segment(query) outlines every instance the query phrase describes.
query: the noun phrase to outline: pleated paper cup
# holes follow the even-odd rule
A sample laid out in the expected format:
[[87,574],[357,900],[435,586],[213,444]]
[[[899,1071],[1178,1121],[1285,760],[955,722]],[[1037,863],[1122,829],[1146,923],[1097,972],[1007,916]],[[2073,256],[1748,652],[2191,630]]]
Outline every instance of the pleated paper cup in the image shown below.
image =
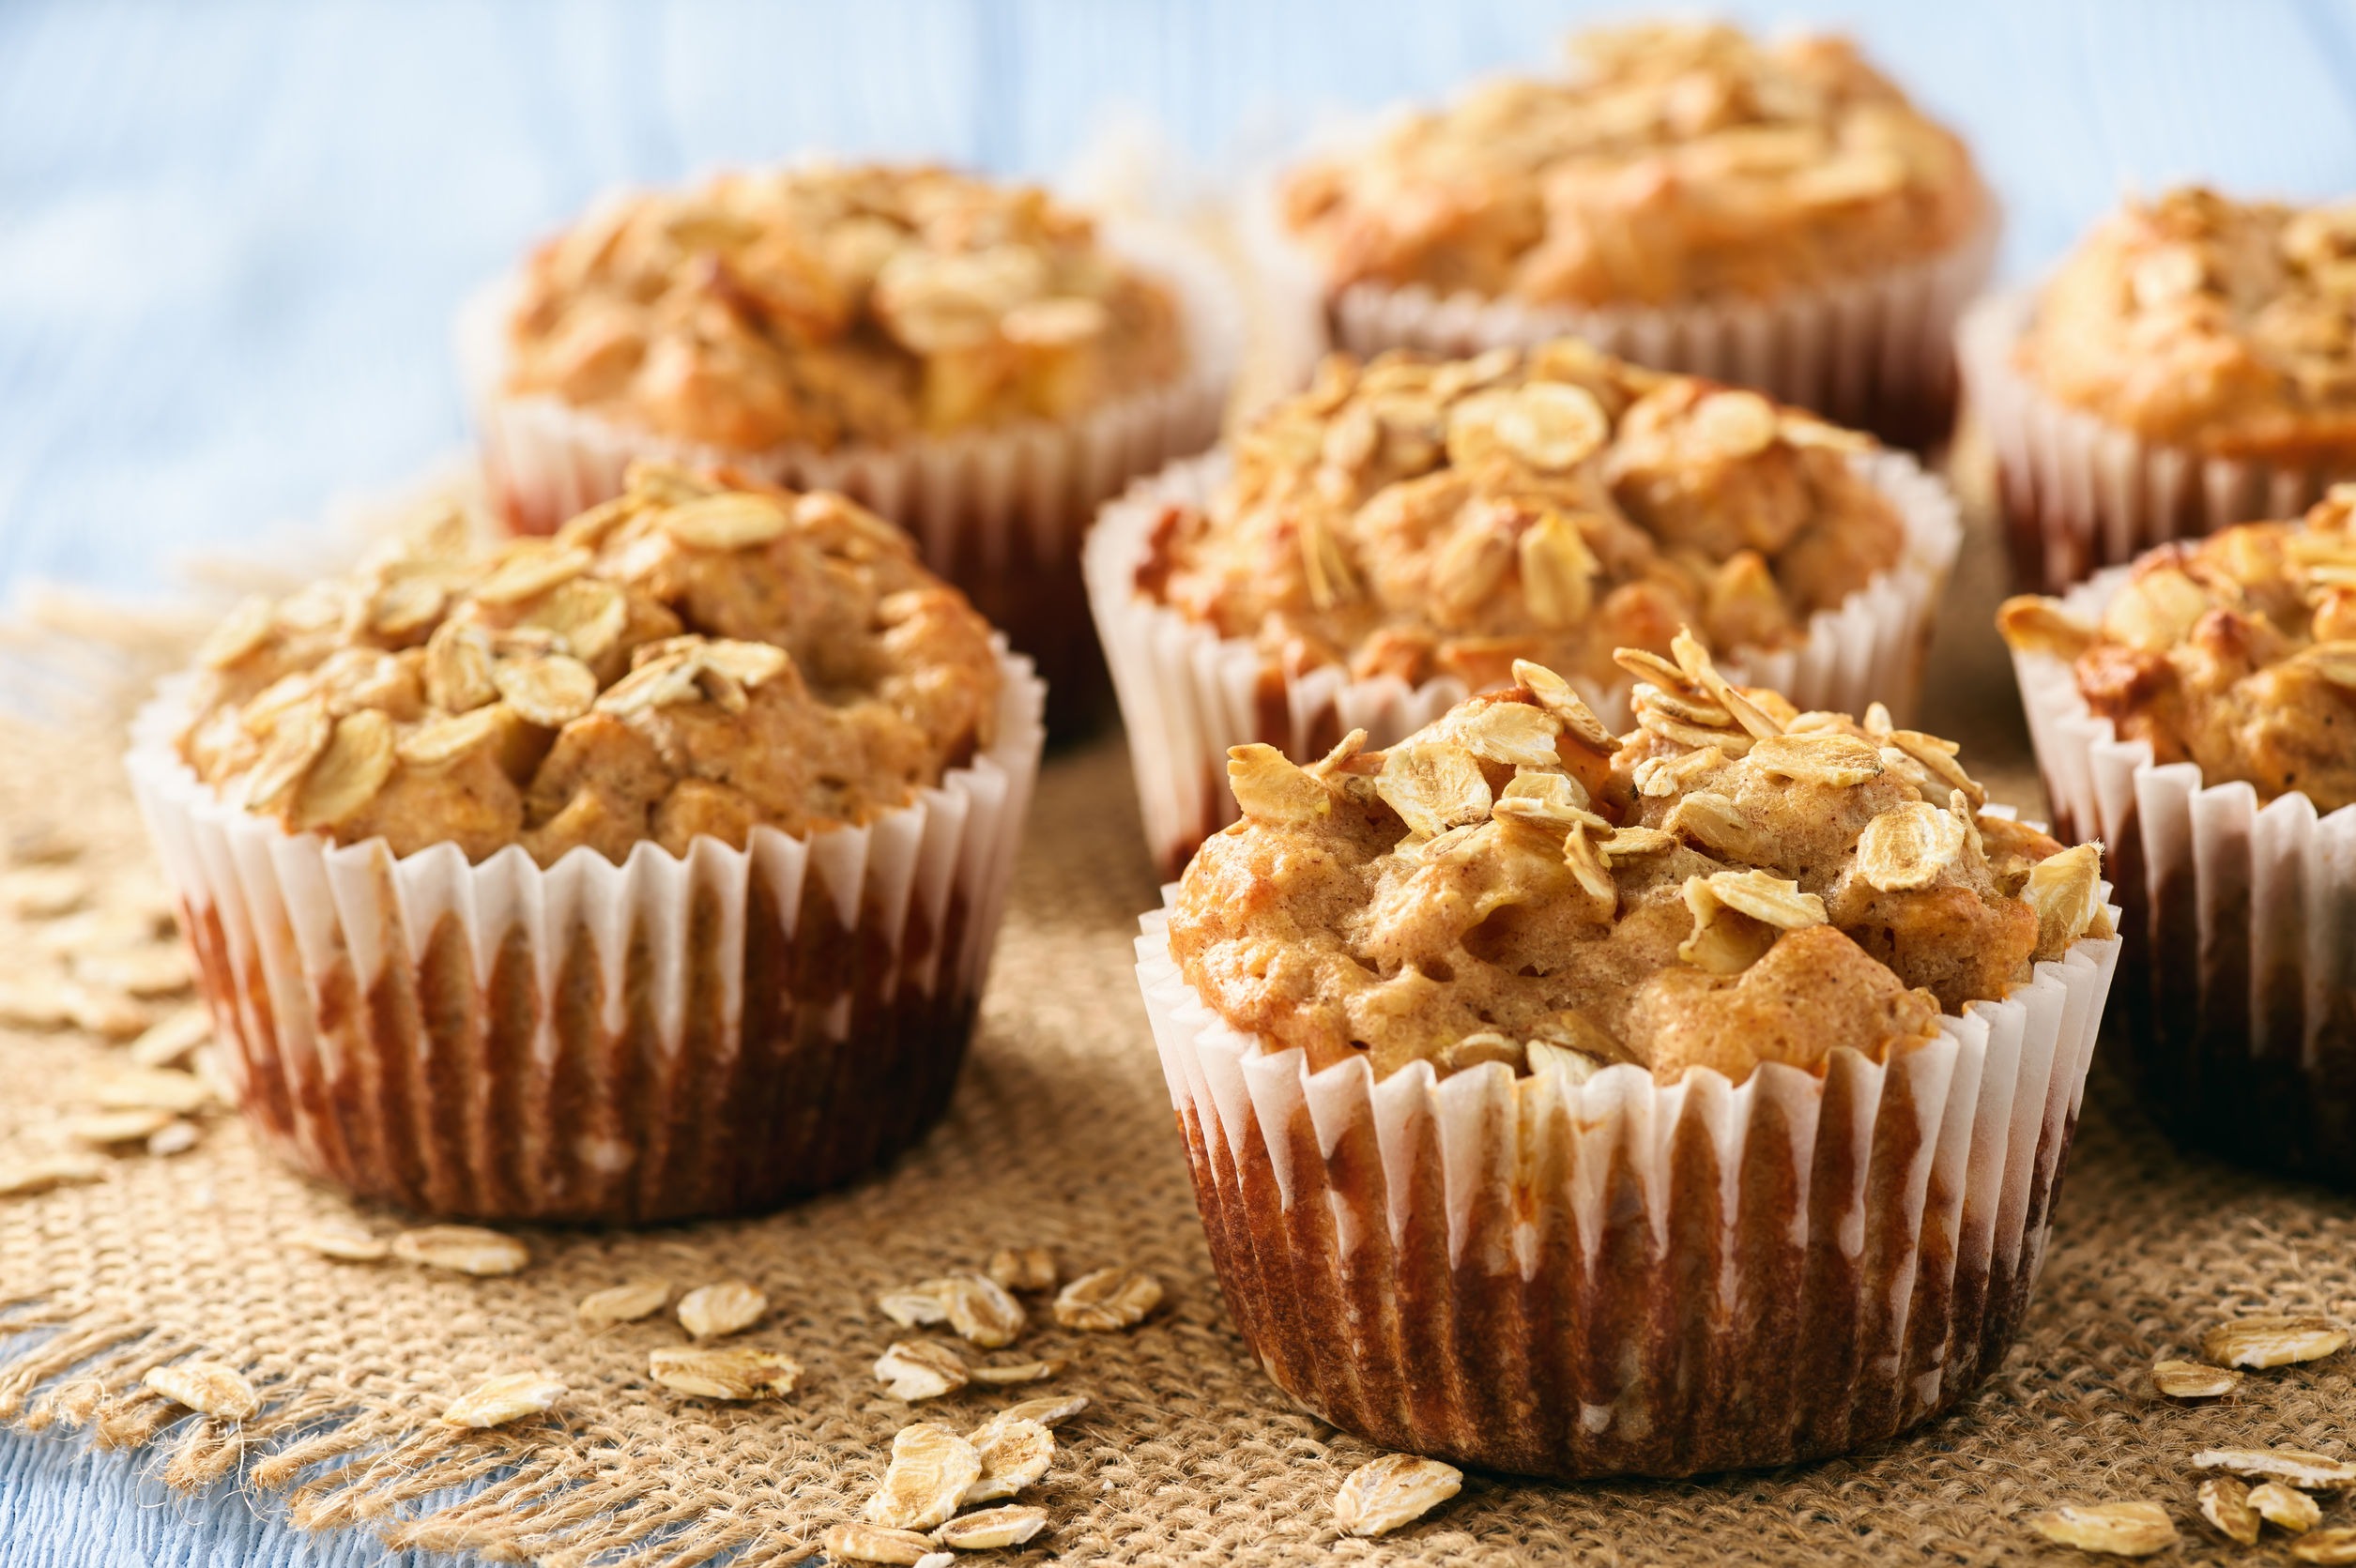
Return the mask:
[[1568,335],[1637,364],[1751,387],[1846,426],[1869,430],[1893,444],[1924,450],[1949,437],[1958,401],[1952,341],[1958,320],[1988,281],[2002,225],[1993,201],[1983,223],[1948,251],[1823,288],[1794,291],[1764,300],[1731,300],[1672,306],[1546,306],[1464,291],[1445,295],[1429,286],[1356,282],[1334,291],[1324,284],[1318,259],[1282,229],[1273,180],[1263,182],[1245,221],[1268,293],[1323,312],[1329,343],[1363,358],[1396,347],[1465,357],[1497,346],[1528,347]]
[[340,847],[319,833],[296,835],[223,799],[181,762],[174,744],[193,700],[188,677],[171,679],[135,721],[127,766],[195,956],[226,1072],[250,1125],[292,1165],[358,1194],[423,1213],[479,1219],[640,1223],[757,1210],[849,1180],[918,1137],[946,1108],[1004,904],[1042,740],[1043,686],[1002,644],[998,739],[970,764],[870,824],[797,837],[757,827],[744,851],[702,838],[682,857],[642,842],[620,865],[581,847],[544,870],[513,845],[475,865],[449,844],[396,859],[382,839]]
[[2043,1254],[2119,940],[2083,939],[2005,999],[1941,1019],[1939,1036],[1879,1064],[1844,1048],[1820,1076],[1771,1063],[1738,1086],[1705,1068],[1665,1087],[1633,1065],[1610,1066],[1581,1086],[1552,1073],[1518,1079],[1501,1063],[1440,1079],[1421,1061],[1377,1081],[1363,1058],[1311,1073],[1300,1049],[1272,1051],[1216,1018],[1183,977],[1169,951],[1165,921],[1173,888],[1142,924],[1138,972],[1191,1168],[1212,1256],[1232,1317],[1270,1378],[1309,1411],[1378,1445],[1527,1475],[1681,1475],[1834,1455],[1883,1439],[1943,1411],[1997,1366],[2027,1306]]
[[[1353,728],[1364,728],[1373,748],[1390,745],[1441,716],[1470,694],[1463,681],[1445,676],[1414,687],[1395,677],[1354,679],[1338,665],[1291,669],[1273,665],[1250,638],[1229,638],[1140,592],[1135,579],[1157,523],[1170,507],[1208,507],[1228,475],[1228,457],[1221,451],[1173,464],[1104,509],[1085,548],[1089,599],[1118,695],[1149,845],[1164,875],[1175,876],[1203,840],[1238,815],[1225,780],[1228,748],[1255,740],[1274,745],[1297,761],[1313,761]],[[1834,608],[1814,614],[1800,643],[1777,650],[1714,649],[1729,679],[1778,689],[1802,708],[1857,713],[1879,700],[1903,721],[1914,708],[1940,590],[1961,544],[1962,528],[1951,491],[1902,452],[1877,451],[1848,460],[1897,508],[1905,529],[1906,551],[1899,563]],[[1604,689],[1580,680],[1585,699],[1615,733],[1632,727],[1628,681]]]
[[2300,515],[2339,480],[2356,478],[2356,465],[2294,466],[2258,460],[2207,457],[2195,450],[2151,440],[2046,397],[2015,365],[2014,351],[2037,307],[2034,289],[1994,295],[1973,306],[1957,330],[1958,354],[1966,391],[1993,449],[2018,589],[2057,594],[2106,566],[2119,565],[2169,540],[2198,538],[2241,522]]
[[1034,661],[1053,697],[1049,721],[1059,735],[1085,730],[1102,711],[1106,676],[1088,627],[1079,568],[1080,540],[1096,508],[1131,480],[1215,442],[1242,354],[1243,330],[1232,286],[1216,261],[1160,229],[1110,228],[1108,242],[1178,292],[1187,334],[1188,366],[1176,381],[1109,401],[1068,421],[1028,420],[991,429],[827,450],[789,445],[750,453],[675,439],[584,411],[551,396],[508,394],[506,327],[521,281],[513,275],[479,292],[460,312],[457,357],[476,422],[486,482],[497,509],[518,532],[547,533],[580,510],[620,494],[629,463],[650,457],[734,469],[789,488],[839,491],[902,525],[915,538],[926,566],[965,591],[984,616]]
[[[2119,1019],[2140,1086],[2157,1117],[2180,1141],[2251,1164],[2356,1186],[2356,805],[2320,815],[2307,795],[2294,791],[2263,805],[2247,782],[2207,783],[2196,763],[2157,764],[2149,742],[2119,740],[2111,722],[2090,713],[2068,663],[2051,655],[2014,652],[2014,667],[2041,769],[2062,836],[2104,839],[2125,912],[2126,965]],[[2123,567],[2101,573],[2064,598],[2072,613],[2092,622],[2129,575]]]

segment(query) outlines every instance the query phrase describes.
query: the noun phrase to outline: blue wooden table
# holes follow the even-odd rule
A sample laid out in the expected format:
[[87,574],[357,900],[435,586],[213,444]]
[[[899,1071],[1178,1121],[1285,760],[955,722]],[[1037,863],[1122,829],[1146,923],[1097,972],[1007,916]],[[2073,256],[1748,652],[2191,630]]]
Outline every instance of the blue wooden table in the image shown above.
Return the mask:
[[[655,181],[812,150],[945,159],[999,172],[1053,177],[1117,128],[1148,128],[1203,190],[1278,153],[1323,114],[1442,93],[1470,75],[1552,60],[1569,23],[1638,8],[1516,0],[856,0],[829,3],[378,0],[189,5],[0,2],[0,590],[48,578],[130,593],[167,592],[177,558],[316,514],[330,495],[390,484],[460,447],[465,426],[447,350],[449,316],[463,294],[611,182]],[[2029,275],[2121,192],[2186,177],[2306,198],[2356,191],[2356,5],[2343,0],[1974,0],[1970,5],[1800,0],[1717,8],[1755,26],[1820,21],[1848,27],[1925,102],[1966,132],[2009,209],[2006,272]],[[230,1489],[204,1500],[170,1497],[141,1465],[58,1439],[0,1435],[0,1566],[375,1562],[370,1540],[299,1538]]]

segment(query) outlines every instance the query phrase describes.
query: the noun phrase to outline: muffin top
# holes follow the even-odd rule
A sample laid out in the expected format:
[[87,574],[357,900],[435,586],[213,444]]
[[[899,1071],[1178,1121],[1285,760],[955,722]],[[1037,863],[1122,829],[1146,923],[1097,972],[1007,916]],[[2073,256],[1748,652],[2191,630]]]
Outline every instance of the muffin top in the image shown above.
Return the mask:
[[544,395],[666,436],[748,453],[786,443],[829,449],[1033,419],[1060,419],[1176,376],[1185,359],[1177,308],[1169,290],[1122,264],[1098,242],[1092,222],[1033,187],[993,184],[937,168],[861,166],[723,175],[692,190],[635,193],[611,199],[534,253],[508,327],[510,392]]
[[2009,600],[1999,613],[1999,630],[2015,649],[2045,652],[2068,661],[2090,711],[2112,722],[2120,739],[2148,741],[2158,763],[2195,762],[2207,784],[2245,781],[2265,799],[2302,791],[2325,814],[2356,802],[2356,485],[2340,485],[2300,522],[2260,522],[2228,528],[2199,541],[2171,543],[2140,556],[2092,627],[2073,617],[2059,601],[2027,595]]
[[1423,1059],[1443,1075],[1495,1060],[1521,1073],[1634,1062],[1665,1083],[1701,1066],[1740,1082],[1762,1061],[1818,1071],[1843,1046],[1875,1059],[1935,1032],[1940,1012],[2002,995],[2084,934],[2108,935],[2096,845],[2070,848],[2009,819],[1979,814],[1985,795],[1958,764],[1951,742],[1892,727],[1888,714],[1799,713],[1773,692],[1729,686],[1691,635],[1677,636],[1675,662],[1631,648],[1619,655],[1636,686],[1640,728],[1615,741],[1555,673],[1524,663],[1517,689],[1472,699],[1385,753],[1365,752],[1361,732],[1307,769],[1259,744],[1232,749],[1229,774],[1245,818],[1206,842],[1185,875],[1168,926],[1177,964],[1210,1009],[1275,1049],[1303,1047],[1313,1071],[1362,1054],[1379,1077]]
[[1361,370],[1345,358],[1327,359],[1310,390],[1279,403],[1235,438],[1232,477],[1208,509],[1174,508],[1160,519],[1136,577],[1140,592],[1228,636],[1256,639],[1271,660],[1293,667],[1343,664],[1357,677],[1457,676],[1474,689],[1507,683],[1515,660],[1527,659],[1604,688],[1616,680],[1612,649],[1629,645],[1664,652],[1680,624],[1694,624],[1721,649],[1770,648],[1798,640],[1813,611],[1831,607],[1902,559],[1906,537],[1898,510],[1849,461],[1874,443],[1747,391],[1641,369],[1566,338],[1525,353],[1501,348],[1461,362],[1388,352]]
[[571,520],[553,540],[513,540],[481,553],[454,508],[435,508],[349,575],[242,606],[201,648],[196,714],[178,742],[184,760],[225,799],[297,831],[322,830],[343,845],[383,837],[397,856],[451,842],[475,861],[517,844],[544,867],[582,845],[620,863],[643,840],[681,855],[698,834],[742,848],[757,824],[797,834],[866,821],[905,802],[992,741],[1000,677],[987,626],[957,591],[925,571],[906,535],[840,496],[742,485],[665,465],[636,464],[624,495]]
[[1408,118],[1367,147],[1300,169],[1283,190],[1284,221],[1321,259],[1334,289],[1367,281],[1572,307],[1767,297],[1830,283],[1951,249],[1984,221],[1989,203],[1962,143],[1921,114],[1843,38],[1810,36],[1764,46],[1728,25],[1669,23],[1583,32],[1570,40],[1576,69],[1566,81],[1498,81],[1446,110]]
[[2306,457],[2356,452],[2356,343],[2350,315],[2356,309],[2356,203],[2303,209],[2274,203],[2239,203],[2200,188],[2184,188],[2128,207],[2098,226],[2051,280],[2015,352],[2025,373],[2053,398],[2147,437],[2225,456]]

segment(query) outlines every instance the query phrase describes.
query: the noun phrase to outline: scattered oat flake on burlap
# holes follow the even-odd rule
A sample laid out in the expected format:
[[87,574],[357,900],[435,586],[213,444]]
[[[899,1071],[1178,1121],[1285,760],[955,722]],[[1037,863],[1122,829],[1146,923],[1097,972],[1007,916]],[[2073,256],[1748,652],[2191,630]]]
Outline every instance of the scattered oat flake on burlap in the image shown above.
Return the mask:
[[990,1279],[1008,1290],[1024,1292],[1052,1290],[1058,1283],[1058,1271],[1052,1251],[1043,1245],[1019,1248],[1002,1248],[993,1253],[985,1271]]
[[194,1122],[176,1119],[166,1122],[148,1136],[144,1147],[150,1157],[169,1158],[187,1152],[195,1148],[201,1139],[201,1130]]
[[1462,1471],[1438,1461],[1402,1454],[1389,1454],[1359,1467],[1344,1478],[1332,1503],[1336,1525],[1346,1533],[1369,1537],[1382,1535],[1417,1519],[1460,1492]]
[[2292,1543],[2289,1548],[2292,1557],[2302,1561],[2319,1564],[2339,1565],[2356,1563],[2356,1528],[2340,1527],[2316,1530]]
[[239,1421],[252,1415],[260,1407],[260,1397],[250,1382],[235,1369],[215,1361],[194,1360],[149,1368],[142,1378],[145,1387],[168,1399],[201,1414],[223,1420]]
[[967,1435],[982,1461],[982,1475],[966,1489],[961,1507],[1015,1496],[1045,1476],[1055,1454],[1055,1439],[1047,1426],[1031,1420],[995,1418]]
[[498,1276],[517,1273],[530,1263],[530,1251],[522,1241],[484,1227],[453,1225],[426,1226],[399,1233],[391,1242],[391,1254],[402,1260],[476,1276]]
[[1059,1360],[1039,1360],[1002,1364],[968,1366],[968,1377],[972,1382],[995,1385],[1011,1385],[1042,1380],[1054,1377],[1063,1370],[1065,1363]]
[[947,1308],[939,1287],[946,1282],[936,1280],[887,1293],[878,1298],[878,1308],[894,1322],[905,1327],[917,1327],[941,1323],[947,1319]]
[[1081,1275],[1063,1287],[1056,1297],[1052,1311],[1057,1321],[1064,1327],[1098,1332],[1116,1332],[1135,1326],[1160,1302],[1163,1288],[1151,1274],[1116,1268],[1105,1268]]
[[2279,1448],[2263,1450],[2229,1449],[2204,1450],[2194,1454],[2191,1461],[2195,1468],[2282,1482],[2294,1486],[2314,1489],[2336,1489],[2356,1486],[2356,1465],[2305,1450]]
[[109,1162],[94,1154],[78,1152],[19,1158],[0,1157],[0,1197],[27,1196],[44,1193],[58,1187],[99,1180],[105,1175]]
[[2100,1504],[2068,1504],[2030,1516],[2029,1523],[2046,1539],[2089,1551],[2129,1557],[2151,1556],[2177,1542],[2178,1533],[2163,1506],[2153,1501],[2130,1501]]
[[736,1401],[792,1393],[803,1371],[798,1362],[780,1353],[746,1348],[662,1347],[650,1352],[649,1375],[655,1381],[674,1391],[693,1396]]
[[383,1260],[392,1253],[392,1243],[355,1225],[333,1222],[301,1227],[288,1234],[287,1241],[321,1256],[340,1261],[371,1262]]
[[983,1348],[1000,1348],[1012,1344],[1025,1324],[1025,1311],[1004,1286],[982,1275],[967,1274],[941,1280],[940,1296],[950,1326],[962,1337]]
[[922,1563],[935,1554],[932,1539],[920,1532],[850,1522],[829,1528],[823,1538],[823,1547],[829,1559],[881,1564],[900,1565],[904,1568]]
[[999,1548],[1024,1545],[1038,1535],[1049,1522],[1047,1509],[1034,1505],[1011,1504],[954,1517],[936,1530],[936,1538],[945,1545],[965,1551]]
[[2217,1397],[2231,1392],[2242,1379],[2242,1374],[2226,1368],[2179,1360],[2162,1360],[2150,1368],[2151,1381],[2158,1392],[2169,1397],[2186,1399]]
[[679,1302],[676,1312],[679,1321],[689,1333],[698,1339],[726,1336],[750,1326],[767,1311],[768,1302],[764,1293],[743,1281],[731,1280],[705,1286],[688,1292]]
[[69,1021],[74,1028],[116,1043],[131,1040],[145,1032],[152,1021],[149,1010],[127,997],[84,984],[72,983],[61,988]]
[[950,1429],[933,1423],[918,1423],[901,1430],[894,1439],[891,1459],[880,1487],[863,1509],[868,1522],[902,1530],[930,1530],[950,1518],[983,1470],[982,1459],[972,1444]]
[[955,1553],[947,1550],[935,1550],[919,1559],[913,1568],[950,1568],[956,1560]]
[[212,1033],[210,1014],[202,1005],[180,1009],[156,1022],[130,1043],[128,1052],[129,1060],[141,1067],[160,1069],[180,1066]]
[[1051,1428],[1071,1419],[1088,1408],[1091,1400],[1085,1393],[1068,1393],[1063,1395],[1035,1398],[1019,1402],[990,1419],[997,1422],[1032,1421]]
[[171,1112],[155,1109],[135,1109],[73,1114],[61,1119],[60,1129],[77,1142],[99,1147],[109,1147],[146,1139],[175,1119]]
[[101,1108],[118,1110],[150,1109],[187,1115],[203,1108],[214,1098],[210,1088],[193,1073],[174,1069],[118,1068],[99,1075],[93,1082],[89,1098]]
[[503,1375],[487,1379],[451,1404],[443,1412],[442,1421],[450,1426],[468,1428],[488,1428],[505,1424],[522,1418],[545,1412],[567,1392],[564,1384],[543,1374],[527,1372]]
[[78,955],[73,962],[76,978],[87,984],[150,999],[174,996],[188,991],[194,980],[185,953],[178,948],[160,945],[144,949]]
[[38,920],[68,914],[89,901],[92,884],[89,877],[80,871],[66,866],[39,866],[0,874],[0,896],[23,918]]
[[2252,1505],[2250,1490],[2244,1484],[2229,1476],[2215,1476],[2203,1479],[2196,1491],[2196,1506],[2203,1518],[2230,1539],[2246,1545],[2257,1542],[2262,1522],[2258,1510]]
[[576,1318],[584,1328],[594,1332],[622,1323],[640,1320],[659,1311],[668,1300],[669,1288],[666,1281],[650,1278],[626,1282],[590,1294],[576,1304]]
[[874,1373],[891,1396],[911,1402],[941,1396],[966,1386],[970,1376],[961,1358],[953,1350],[936,1341],[894,1341],[874,1364]]
[[2320,1524],[2321,1507],[2304,1493],[2275,1482],[2266,1482],[2249,1490],[2247,1501],[2252,1510],[2266,1521],[2294,1534],[2305,1533]]
[[2316,1360],[2335,1353],[2348,1344],[2348,1332],[2321,1317],[2268,1315],[2245,1317],[2213,1327],[2202,1338],[2203,1354],[2211,1361],[2226,1366],[2267,1368]]

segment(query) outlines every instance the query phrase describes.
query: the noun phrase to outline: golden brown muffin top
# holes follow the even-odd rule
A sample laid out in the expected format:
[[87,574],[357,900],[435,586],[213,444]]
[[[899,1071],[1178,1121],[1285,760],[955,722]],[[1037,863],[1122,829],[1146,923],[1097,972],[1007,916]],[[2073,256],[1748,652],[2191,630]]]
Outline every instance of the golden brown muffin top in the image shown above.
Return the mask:
[[1990,204],[1962,142],[1921,114],[1843,38],[1813,36],[1763,46],[1731,26],[1664,23],[1590,31],[1571,38],[1576,71],[1568,80],[1495,82],[1449,109],[1407,119],[1364,149],[1305,166],[1284,190],[1285,221],[1321,258],[1332,288],[1367,282],[1578,307],[1767,297],[1865,274],[1951,249],[1983,222]]
[[2321,813],[2356,803],[2356,486],[2342,484],[2299,522],[2263,522],[2230,527],[2195,543],[2175,542],[2141,556],[2092,627],[2076,618],[2060,601],[2027,595],[2010,600],[2000,608],[1998,627],[2014,648],[2045,652],[2069,662],[2090,711],[2112,722],[2120,739],[2148,741],[2158,763],[2195,762],[2209,784],[2243,780],[2265,799],[2302,791]]
[[197,776],[243,808],[347,845],[382,836],[396,856],[451,842],[474,861],[518,844],[544,867],[583,845],[619,863],[643,840],[681,855],[698,834],[742,848],[757,824],[797,834],[866,821],[905,802],[991,742],[1001,677],[987,625],[956,590],[926,572],[904,534],[840,496],[735,485],[667,465],[636,464],[623,495],[574,518],[554,537],[474,549],[464,516],[447,505],[431,510],[351,574],[240,607],[201,649],[197,710],[179,745]]
[[1843,1046],[1875,1059],[1935,1032],[1939,1012],[2003,995],[2084,934],[2109,934],[2098,892],[2099,847],[2068,848],[2009,819],[1979,814],[1985,795],[1959,766],[1952,743],[1891,726],[1888,714],[1799,713],[1773,692],[1729,686],[1691,635],[1678,636],[1675,662],[1632,648],[1620,655],[1636,686],[1640,728],[1615,741],[1555,673],[1524,663],[1518,689],[1474,698],[1387,752],[1368,753],[1357,731],[1321,762],[1301,769],[1262,744],[1231,750],[1230,777],[1245,818],[1206,842],[1186,873],[1169,922],[1171,949],[1185,976],[1213,1012],[1277,1049],[1303,1047],[1314,1071],[1362,1054],[1379,1077],[1423,1059],[1443,1074],[1498,1060],[1521,1073],[1634,1062],[1666,1083],[1705,1065],[1740,1082],[1762,1061],[1818,1071]]
[[2049,282],[2015,354],[2025,373],[2053,398],[2144,436],[2220,455],[2302,459],[2356,452],[2356,203],[2302,209],[2275,203],[2239,203],[2195,186],[2129,206],[2095,229]]
[[544,395],[664,435],[746,453],[788,443],[827,449],[1034,419],[1062,419],[1176,376],[1185,359],[1177,307],[1168,289],[1123,265],[1098,242],[1092,222],[1034,187],[995,184],[936,168],[866,166],[726,174],[690,190],[636,193],[610,200],[533,254],[509,327],[509,391]]
[[1343,664],[1357,677],[1458,676],[1475,689],[1506,683],[1518,658],[1605,686],[1614,681],[1613,648],[1626,644],[1665,652],[1679,625],[1695,624],[1721,649],[1768,649],[1799,640],[1813,611],[1833,606],[1902,559],[1906,540],[1899,511],[1849,461],[1874,443],[1748,391],[1640,369],[1566,338],[1526,353],[1502,348],[1459,362],[1390,352],[1361,369],[1343,357],[1327,359],[1310,390],[1279,403],[1234,439],[1233,474],[1209,509],[1176,508],[1160,519],[1137,578],[1141,592],[1231,637],[1255,638],[1272,661],[1297,666]]

